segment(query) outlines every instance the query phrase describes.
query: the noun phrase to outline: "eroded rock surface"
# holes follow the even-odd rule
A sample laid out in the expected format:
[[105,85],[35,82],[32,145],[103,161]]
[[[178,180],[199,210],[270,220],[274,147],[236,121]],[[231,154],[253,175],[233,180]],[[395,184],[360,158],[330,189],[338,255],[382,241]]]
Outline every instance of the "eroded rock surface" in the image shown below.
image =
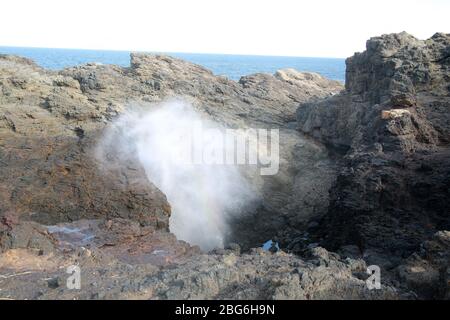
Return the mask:
[[323,142],[344,156],[336,181],[330,191],[331,199],[327,214],[310,231],[320,243],[329,249],[336,250],[355,245],[369,263],[379,264],[387,270],[391,270],[418,249],[421,243],[433,237],[436,232],[450,229],[450,147],[450,35],[437,33],[429,40],[421,41],[406,33],[401,33],[372,38],[367,43],[367,50],[347,59],[346,89],[340,94],[316,103],[308,103],[301,106],[297,113],[298,126],[301,131]]
[[[44,70],[29,60],[13,56],[0,55],[0,297],[9,299],[213,299],[381,299],[448,298],[448,253],[450,162],[449,143],[449,35],[438,34],[424,42],[403,33],[373,38],[367,42],[367,51],[348,59],[346,87],[315,74],[280,69],[275,75],[261,74],[245,76],[238,82],[216,76],[202,67],[167,56],[132,53],[130,68],[91,63],[58,71]],[[204,116],[230,128],[280,128],[280,172],[274,177],[248,176],[257,188],[261,201],[255,210],[236,217],[228,240],[239,244],[205,253],[168,233],[170,206],[164,194],[149,181],[139,163],[131,156],[125,164],[110,150],[100,162],[95,149],[108,123],[130,107],[155,108],[154,104],[169,98],[182,99],[189,102]],[[365,282],[369,264],[382,266],[382,290],[369,290]],[[71,265],[81,266],[82,290],[68,290],[66,268]],[[271,238],[283,248],[275,253],[254,249]]]
[[[111,149],[100,161],[96,154],[96,147],[107,124],[127,109],[136,106],[152,109],[156,103],[169,98],[182,99],[190,103],[204,116],[230,128],[275,128],[281,130],[281,159],[280,174],[271,178],[251,177],[263,200],[257,209],[231,223],[244,227],[244,234],[236,228],[230,239],[240,242],[247,248],[260,245],[269,238],[296,228],[317,211],[325,211],[327,200],[326,192],[334,178],[334,170],[326,149],[321,145],[302,136],[292,124],[298,103],[328,97],[342,90],[342,84],[311,73],[301,73],[294,70],[280,70],[274,75],[260,74],[243,77],[239,82],[216,76],[202,67],[169,56],[132,54],[130,68],[91,63],[58,71],[44,70],[28,59],[4,55],[0,56],[0,180],[1,256],[0,269],[11,275],[2,276],[2,294],[12,298],[42,298],[71,297],[72,292],[46,291],[62,286],[59,278],[48,284],[46,280],[73,263],[80,264],[93,278],[86,279],[87,283],[95,283],[103,289],[95,288],[74,295],[81,298],[128,297],[151,298],[188,297],[187,289],[174,296],[169,293],[175,278],[185,274],[197,266],[204,272],[221,261],[222,256],[201,254],[198,249],[178,241],[168,231],[170,205],[163,194],[147,179],[140,164],[131,156],[125,164]],[[238,264],[223,272],[232,274],[231,278],[213,280],[224,283],[213,290],[207,285],[194,291],[191,296],[210,298],[224,296],[228,286],[234,285],[242,267]],[[152,279],[158,269],[182,261],[186,264],[173,273],[167,271],[167,282]],[[136,287],[120,290],[130,280],[139,287],[147,286],[152,290],[143,292]],[[258,285],[248,297],[270,296]],[[37,284],[32,289],[20,291],[22,275],[25,281]],[[236,260],[254,263],[252,254],[241,258],[238,254]],[[255,278],[254,268],[250,267],[245,271]],[[110,283],[110,278],[119,276],[120,280]],[[266,258],[266,265],[271,266],[270,258]],[[226,297],[238,295],[231,291]],[[260,221],[256,226],[255,217]]]
[[108,109],[107,104],[97,103],[83,93],[83,85],[74,78],[41,69],[31,61],[13,56],[0,56],[0,203],[0,217],[7,214],[48,224],[85,218],[104,217],[117,217],[128,218],[152,225],[167,229],[170,212],[170,207],[162,193],[147,180],[137,164],[131,163],[127,166],[109,166],[110,172],[101,171],[93,152],[99,132],[105,125],[106,119],[118,110]]
[[[339,82],[328,80],[316,74],[298,72],[294,70],[281,70],[274,75],[262,74],[243,77],[239,83],[217,76],[200,66],[167,56],[140,54],[132,54],[130,69],[109,65],[89,64],[65,69],[58,72],[44,70],[29,60],[13,56],[0,56],[1,78],[0,114],[1,146],[0,198],[2,202],[0,215],[6,212],[45,224],[52,224],[86,218],[128,218],[144,224],[167,229],[170,212],[170,206],[162,193],[146,179],[141,166],[131,157],[124,166],[112,149],[100,162],[95,156],[95,148],[107,123],[127,109],[138,105],[144,108],[152,108],[155,102],[171,98],[184,99],[193,105],[206,117],[231,128],[275,128],[281,130],[281,159],[280,174],[270,179],[253,177],[265,200],[257,214],[263,222],[253,239],[236,239],[248,242],[248,247],[272,237],[287,218],[293,220],[292,228],[316,211],[323,211],[327,201],[320,195],[316,196],[315,189],[327,190],[334,176],[331,164],[317,165],[317,159],[328,162],[328,152],[318,144],[304,139],[288,122],[295,120],[295,111],[299,102],[327,97],[340,91],[343,87]],[[236,225],[253,226],[254,214],[243,218],[250,223],[236,221]],[[308,172],[312,177],[297,179],[303,172]],[[304,214],[298,217],[299,207]]]
[[[303,260],[293,255],[282,252],[272,253],[258,248],[242,255],[237,245],[207,254],[181,241],[177,241],[173,235],[123,219],[107,220],[86,220],[46,227],[38,226],[32,222],[23,222],[9,228],[8,232],[0,233],[2,239],[10,242],[9,249],[0,254],[0,296],[4,299],[399,299],[411,297],[385,284],[381,290],[368,290],[365,281],[366,264],[363,260],[343,259],[319,247],[310,249],[308,258]],[[66,287],[70,274],[65,272],[70,265],[80,266],[81,285],[79,290]],[[24,237],[31,241],[10,241],[6,239]]]

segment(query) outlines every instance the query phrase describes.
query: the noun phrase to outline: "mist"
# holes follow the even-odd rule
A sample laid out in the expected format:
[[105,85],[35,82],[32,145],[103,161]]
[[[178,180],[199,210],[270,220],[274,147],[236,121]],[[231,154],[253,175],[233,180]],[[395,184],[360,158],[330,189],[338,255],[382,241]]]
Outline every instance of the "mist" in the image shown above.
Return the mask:
[[[206,251],[224,246],[229,230],[228,221],[243,212],[256,201],[257,197],[250,183],[242,172],[246,167],[220,163],[220,159],[234,146],[225,144],[221,138],[225,128],[204,117],[189,104],[182,101],[168,101],[154,105],[132,108],[121,115],[110,125],[98,146],[97,154],[100,159],[107,153],[114,152],[116,157],[125,165],[132,158],[141,164],[149,181],[156,185],[167,197],[172,209],[169,223],[171,232],[180,240],[186,241]],[[203,128],[200,139],[193,141],[193,134],[199,127]]]

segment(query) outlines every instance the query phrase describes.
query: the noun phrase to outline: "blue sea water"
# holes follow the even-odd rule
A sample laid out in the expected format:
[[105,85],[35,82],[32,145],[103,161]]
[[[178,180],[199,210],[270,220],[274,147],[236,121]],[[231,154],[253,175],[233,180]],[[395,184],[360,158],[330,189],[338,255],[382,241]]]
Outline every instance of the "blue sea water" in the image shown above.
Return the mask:
[[[238,80],[242,76],[260,72],[273,73],[277,70],[285,68],[293,68],[300,71],[316,72],[328,78],[343,81],[345,80],[345,59],[333,58],[291,57],[263,56],[237,55],[211,54],[171,53],[166,53],[172,56],[180,58],[203,66],[210,70],[217,75],[222,75],[234,80]],[[55,70],[90,62],[94,62],[106,64],[114,64],[122,66],[129,66],[129,51],[115,51],[93,50],[36,48],[14,47],[0,47],[0,53],[18,55],[32,59],[41,66],[46,68]]]

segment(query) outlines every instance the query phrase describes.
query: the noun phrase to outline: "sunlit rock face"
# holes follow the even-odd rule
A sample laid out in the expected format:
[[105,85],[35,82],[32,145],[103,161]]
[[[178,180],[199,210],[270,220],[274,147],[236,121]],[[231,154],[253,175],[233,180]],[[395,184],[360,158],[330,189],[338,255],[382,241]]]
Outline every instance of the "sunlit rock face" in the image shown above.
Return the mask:
[[[65,72],[52,72],[42,69],[29,60],[11,56],[0,56],[0,83],[1,88],[0,103],[0,203],[0,216],[13,215],[22,219],[29,219],[46,224],[50,224],[87,218],[121,217],[138,221],[143,224],[157,226],[164,229],[168,228],[170,212],[170,207],[164,195],[146,178],[139,164],[130,162],[127,166],[110,166],[108,171],[102,171],[94,153],[99,135],[109,119],[120,111],[120,107],[114,104],[114,97],[108,97],[109,101],[99,101],[87,96],[84,81],[73,76],[62,75]],[[108,71],[110,81],[120,77],[112,71],[117,69],[113,67],[103,68],[98,66],[100,73]],[[114,163],[114,154],[108,159]],[[98,85],[96,90],[103,86]],[[108,95],[106,90],[104,97]]]
[[[254,175],[251,182],[259,192],[257,196],[265,199],[258,221],[262,222],[257,233],[237,233],[246,235],[254,234],[256,238],[248,242],[252,245],[271,237],[281,223],[267,223],[273,217],[279,217],[272,210],[287,212],[294,218],[300,206],[307,215],[326,202],[318,198],[303,202],[303,195],[313,194],[310,184],[296,181],[297,166],[309,167],[314,157],[327,158],[326,152],[315,144],[304,140],[288,123],[295,119],[295,110],[299,102],[326,97],[342,89],[342,84],[313,74],[305,74],[292,70],[281,71],[274,75],[260,74],[243,77],[239,83],[214,75],[204,68],[172,57],[157,55],[131,54],[131,68],[108,65],[88,64],[57,71],[49,71],[41,68],[28,59],[4,55],[0,57],[1,104],[0,131],[2,136],[0,181],[1,214],[13,215],[47,224],[52,224],[84,218],[125,218],[168,230],[171,209],[166,197],[148,176],[151,171],[145,169],[135,153],[129,154],[125,165],[117,153],[105,148],[101,159],[96,153],[100,142],[113,120],[126,111],[138,106],[149,111],[164,99],[177,98],[190,103],[199,115],[224,127],[237,128],[281,128],[280,150],[281,164],[279,175],[265,179]],[[321,168],[305,171],[317,176],[331,176]],[[291,190],[298,186],[300,197],[293,196]],[[247,228],[255,224],[235,222]],[[222,183],[206,190],[216,189],[228,179],[222,179]],[[227,208],[229,202],[221,201],[221,207]],[[297,144],[305,150],[295,153]],[[167,194],[174,196],[170,189],[166,189]]]
[[[446,297],[448,234],[443,230],[449,228],[449,128],[448,123],[449,35],[439,34],[424,42],[405,34],[396,34],[369,39],[366,52],[348,59],[346,88],[341,84],[310,73],[282,70],[273,75],[259,74],[242,77],[239,82],[216,76],[204,68],[181,60],[159,55],[131,54],[131,67],[91,64],[54,71],[44,70],[29,60],[11,56],[0,56],[0,273],[14,276],[2,279],[2,294],[9,298],[45,299],[64,298],[102,299],[107,298],[172,299],[193,298],[315,299],[340,298],[376,299],[381,298]],[[256,171],[184,167],[167,163],[166,147],[185,134],[170,127],[183,128],[190,118],[226,128],[263,128],[279,130],[279,170],[274,176],[262,176]],[[89,284],[78,291],[65,289],[65,268],[73,264],[80,265]],[[386,279],[381,290],[368,291],[364,278],[368,264],[379,264]],[[176,111],[164,102],[175,98],[193,107]],[[108,135],[119,127],[120,135]],[[269,238],[274,245],[266,251]]]

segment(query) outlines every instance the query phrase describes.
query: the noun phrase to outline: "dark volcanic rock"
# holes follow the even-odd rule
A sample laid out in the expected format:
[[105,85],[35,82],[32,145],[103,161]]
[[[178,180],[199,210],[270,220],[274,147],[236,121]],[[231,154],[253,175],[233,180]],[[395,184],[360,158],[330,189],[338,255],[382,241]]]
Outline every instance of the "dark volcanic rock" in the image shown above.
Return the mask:
[[391,267],[407,257],[438,230],[450,230],[450,81],[450,34],[436,34],[430,39],[421,41],[403,32],[370,39],[367,43],[367,50],[347,59],[346,90],[338,95],[316,103],[303,104],[297,111],[299,130],[320,140],[344,156],[336,182],[330,191],[330,205],[327,213],[313,232],[317,240],[330,249],[337,249],[342,246],[356,245],[375,261],[385,261],[386,267]]
[[422,296],[428,299],[450,299],[450,231],[439,231],[431,239],[424,242],[416,252],[406,259],[405,263],[400,266],[396,269],[401,283],[411,288]]

